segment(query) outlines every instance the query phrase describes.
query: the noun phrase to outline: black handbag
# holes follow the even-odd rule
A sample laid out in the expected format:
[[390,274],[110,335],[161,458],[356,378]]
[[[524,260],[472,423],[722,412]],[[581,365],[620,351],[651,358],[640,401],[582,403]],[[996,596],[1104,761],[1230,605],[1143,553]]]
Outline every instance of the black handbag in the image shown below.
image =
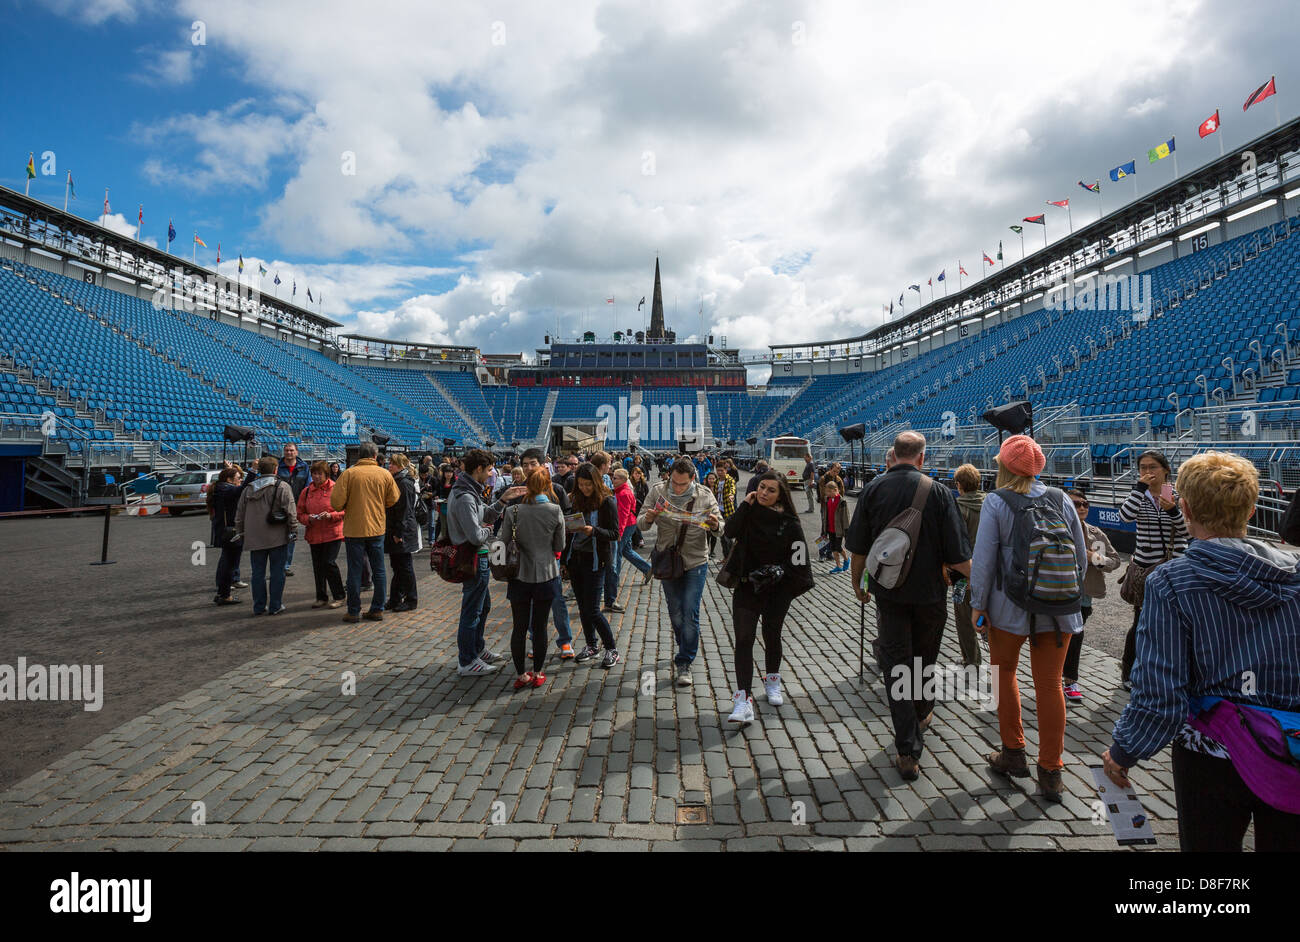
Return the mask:
[[[271,508],[268,512],[266,518],[266,524],[273,526],[284,526],[288,524],[289,520],[287,511],[277,505],[275,495],[273,495]],[[281,482],[278,482],[273,486],[278,489]]]
[[785,570],[779,564],[767,564],[749,573],[746,578],[755,593],[764,594],[777,586],[785,578]]
[[[490,548],[489,563],[491,574],[494,580],[507,582],[517,578],[520,570],[520,553],[517,541],[513,537],[507,545],[499,540],[495,541]],[[517,520],[517,513],[516,518],[511,521],[511,529],[513,534]],[[505,551],[502,559],[502,551]]]
[[[685,573],[685,566],[680,550],[687,534],[687,524],[679,523],[679,532],[675,543],[662,551],[656,548],[651,554],[651,571],[654,578],[662,580],[681,578]],[[687,513],[692,512],[695,501],[693,496],[685,508]]]

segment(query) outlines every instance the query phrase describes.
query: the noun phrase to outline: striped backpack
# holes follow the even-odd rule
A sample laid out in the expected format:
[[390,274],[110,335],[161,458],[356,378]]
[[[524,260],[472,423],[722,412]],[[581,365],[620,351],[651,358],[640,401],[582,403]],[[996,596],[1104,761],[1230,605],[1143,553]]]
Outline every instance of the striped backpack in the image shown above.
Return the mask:
[[[1011,566],[1005,573],[1000,565],[997,571],[997,585],[1014,604],[1031,615],[1030,640],[1034,641],[1034,616],[1039,614],[1060,615],[1081,612],[1082,575],[1079,571],[1075,542],[1070,528],[1064,517],[1064,494],[1059,489],[1049,488],[1041,495],[1033,498],[1004,488],[996,491],[1013,513],[1011,537]],[[1057,645],[1062,644],[1058,628]]]

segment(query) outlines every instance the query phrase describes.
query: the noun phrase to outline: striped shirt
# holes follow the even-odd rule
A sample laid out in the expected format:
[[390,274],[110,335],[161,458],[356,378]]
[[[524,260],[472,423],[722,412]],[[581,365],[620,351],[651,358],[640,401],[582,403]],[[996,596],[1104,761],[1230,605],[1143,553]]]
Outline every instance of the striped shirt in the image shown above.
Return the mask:
[[1117,511],[1122,521],[1136,523],[1136,542],[1133,560],[1138,566],[1150,566],[1161,562],[1168,556],[1180,556],[1186,551],[1189,537],[1185,522],[1178,504],[1178,494],[1174,492],[1174,508],[1168,512],[1157,506],[1145,485],[1134,488]]
[[1213,696],[1244,704],[1288,710],[1300,710],[1300,559],[1258,540],[1216,539],[1194,541],[1183,556],[1155,569],[1146,581],[1145,601],[1137,629],[1132,696],[1115,727],[1110,756],[1124,768],[1155,754],[1176,738],[1187,747],[1221,756],[1217,743],[1185,734],[1191,696]]

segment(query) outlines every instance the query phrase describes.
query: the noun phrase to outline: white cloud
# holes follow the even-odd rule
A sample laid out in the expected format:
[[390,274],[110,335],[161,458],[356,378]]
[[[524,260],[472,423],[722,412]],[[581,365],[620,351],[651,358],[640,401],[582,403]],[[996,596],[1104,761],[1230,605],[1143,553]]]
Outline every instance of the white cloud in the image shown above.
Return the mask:
[[[263,201],[258,236],[285,254],[322,260],[366,258],[353,273],[416,266],[429,256],[462,258],[467,269],[453,287],[433,292],[417,282],[406,299],[370,275],[321,283],[364,332],[531,351],[550,330],[573,336],[582,325],[638,326],[634,300],[650,293],[654,255],[662,256],[666,305],[681,334],[697,332],[701,299],[713,331],[750,350],[772,343],[849,336],[881,323],[880,304],[960,258],[972,273],[1003,238],[1011,259],[1019,247],[1005,225],[1070,194],[1076,178],[1094,179],[1145,143],[1117,115],[1182,114],[1201,82],[1222,82],[1223,54],[1204,40],[1221,29],[1196,2],[1101,3],[1089,13],[1094,21],[1123,17],[1125,40],[1098,53],[1067,42],[1078,21],[1074,9],[1018,0],[985,17],[962,5],[925,2],[883,8],[808,0],[644,5],[630,0],[481,4],[372,3],[360,11],[352,0],[267,5],[238,0],[217,6],[183,0],[183,20],[200,17],[246,79],[266,93],[201,114],[177,115],[156,127],[150,174],[206,188],[234,185]],[[1202,54],[1203,80],[1174,77],[1194,49]],[[288,168],[288,181],[266,191],[276,162]],[[493,301],[492,283],[509,281],[508,299]],[[1134,103],[1134,89],[1175,89]],[[614,319],[602,304],[611,293],[621,300]]]
[[1125,113],[1130,117],[1140,118],[1161,111],[1166,107],[1166,99],[1162,96],[1158,97],[1149,97],[1128,107]]
[[150,49],[138,50],[144,70],[140,77],[150,83],[169,87],[188,83],[192,79],[196,63],[196,57],[192,50],[186,49],[160,52]]

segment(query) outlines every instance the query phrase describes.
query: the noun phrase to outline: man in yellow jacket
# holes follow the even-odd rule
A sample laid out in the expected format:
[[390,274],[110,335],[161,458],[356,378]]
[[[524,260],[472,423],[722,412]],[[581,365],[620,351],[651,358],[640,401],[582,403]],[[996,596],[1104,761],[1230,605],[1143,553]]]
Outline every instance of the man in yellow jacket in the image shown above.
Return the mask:
[[370,608],[364,616],[367,620],[382,621],[386,598],[384,556],[383,551],[386,526],[386,508],[398,502],[400,493],[393,475],[377,463],[378,446],[369,442],[360,444],[358,462],[344,471],[335,483],[330,498],[332,509],[345,512],[343,528],[347,558],[347,614],[343,620],[351,624],[361,620],[361,589],[363,561],[368,558],[372,574],[374,590]]

